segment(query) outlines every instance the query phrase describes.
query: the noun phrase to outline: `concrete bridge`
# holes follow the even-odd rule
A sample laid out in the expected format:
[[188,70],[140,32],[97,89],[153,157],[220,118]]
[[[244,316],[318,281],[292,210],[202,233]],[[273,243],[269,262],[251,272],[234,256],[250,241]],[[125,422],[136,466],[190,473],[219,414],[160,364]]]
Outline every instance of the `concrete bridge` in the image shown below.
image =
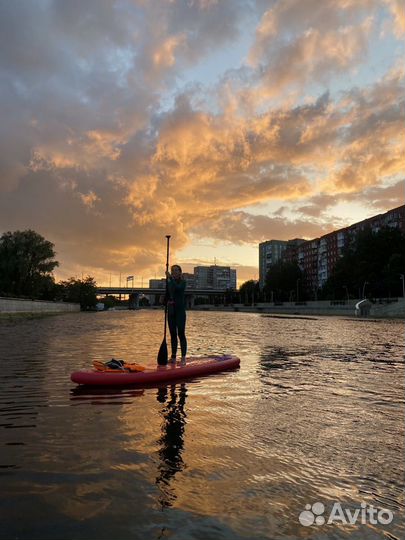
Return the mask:
[[[122,295],[127,295],[135,293],[140,294],[149,295],[162,294],[166,293],[164,288],[129,287],[108,287],[97,287],[97,294]],[[223,295],[227,292],[222,289],[186,289],[186,294],[192,294],[196,296],[208,296]]]
[[[139,298],[144,295],[147,296],[165,295],[165,288],[127,287],[101,287],[101,286],[97,288],[97,295],[112,295],[116,296],[127,295],[132,297],[132,302],[133,307],[139,306]],[[190,289],[185,290],[186,302],[189,307],[193,307],[195,298],[200,296],[203,297],[224,296],[226,295],[226,291],[222,289]]]

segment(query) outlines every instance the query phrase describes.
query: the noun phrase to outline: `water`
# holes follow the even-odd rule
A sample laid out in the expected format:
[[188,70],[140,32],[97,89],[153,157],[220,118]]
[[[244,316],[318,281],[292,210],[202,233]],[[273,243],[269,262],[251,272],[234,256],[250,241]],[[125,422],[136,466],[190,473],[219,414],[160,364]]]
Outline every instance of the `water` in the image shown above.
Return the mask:
[[[0,321],[0,446],[1,450],[0,537],[34,540],[95,539],[280,539],[403,538],[403,431],[404,393],[403,323],[396,321],[366,321],[331,318],[279,318],[257,314],[189,312],[187,325],[190,354],[235,352],[241,359],[241,369],[159,389],[79,390],[69,380],[70,371],[89,366],[91,359],[125,358],[153,365],[161,342],[162,313],[150,311],[70,314],[35,320]],[[326,518],[335,502],[353,511],[363,503],[394,512],[392,524],[333,524],[302,526],[298,518],[306,505],[322,501]]]

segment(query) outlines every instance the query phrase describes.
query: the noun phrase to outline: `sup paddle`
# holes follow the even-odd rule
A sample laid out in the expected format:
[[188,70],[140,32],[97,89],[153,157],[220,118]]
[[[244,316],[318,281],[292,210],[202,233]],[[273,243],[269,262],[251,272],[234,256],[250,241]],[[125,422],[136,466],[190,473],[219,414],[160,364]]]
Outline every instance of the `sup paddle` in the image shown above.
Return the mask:
[[168,279],[167,275],[169,263],[169,247],[170,235],[166,235],[167,243],[166,271],[166,294],[165,308],[164,327],[164,337],[158,353],[157,360],[158,365],[167,365],[168,361],[168,353],[166,339],[167,320],[168,300]]

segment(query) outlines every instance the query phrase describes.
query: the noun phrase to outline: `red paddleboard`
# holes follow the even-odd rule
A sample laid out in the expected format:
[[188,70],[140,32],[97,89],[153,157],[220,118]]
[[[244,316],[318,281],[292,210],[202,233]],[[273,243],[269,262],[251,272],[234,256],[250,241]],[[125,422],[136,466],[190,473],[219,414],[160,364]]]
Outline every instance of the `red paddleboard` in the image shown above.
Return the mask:
[[177,380],[203,376],[230,369],[237,368],[240,363],[240,359],[233,355],[224,355],[220,356],[212,356],[193,358],[187,359],[186,365],[172,364],[165,366],[159,366],[139,372],[126,372],[118,370],[115,372],[105,372],[94,370],[85,370],[77,371],[71,374],[71,380],[76,383],[83,385],[110,386],[137,385],[161,383]]

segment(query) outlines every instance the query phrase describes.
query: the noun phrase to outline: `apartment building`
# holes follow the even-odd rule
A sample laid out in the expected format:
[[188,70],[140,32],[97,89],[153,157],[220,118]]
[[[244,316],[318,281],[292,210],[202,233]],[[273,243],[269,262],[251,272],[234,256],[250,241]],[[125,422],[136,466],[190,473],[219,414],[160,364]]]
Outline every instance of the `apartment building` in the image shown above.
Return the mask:
[[199,289],[220,289],[224,290],[229,289],[236,289],[237,283],[236,270],[226,266],[221,266],[214,265],[210,266],[199,266],[194,268],[194,273],[195,287]]
[[303,272],[303,282],[301,286],[315,295],[317,290],[323,286],[333,271],[337,262],[342,255],[346,246],[353,241],[359,232],[370,227],[372,231],[376,232],[385,227],[397,228],[405,235],[405,204],[382,214],[380,214],[312,240],[295,239],[287,241],[272,240],[259,244],[259,266],[260,286],[264,287],[265,277],[270,265],[280,260],[291,262],[296,261]]
[[298,248],[298,263],[303,273],[303,283],[301,284],[304,289],[308,291],[316,291],[318,287],[318,267],[319,245],[320,239],[314,239],[301,244]]
[[261,289],[264,287],[266,275],[271,265],[281,260],[286,249],[288,242],[280,240],[269,240],[259,244],[259,284]]
[[191,273],[183,272],[183,279],[185,279],[187,289],[191,289],[195,288],[195,278],[194,273]]
[[[183,272],[183,278],[185,278],[187,290],[194,289],[220,289],[224,290],[228,289],[232,289],[236,290],[237,284],[237,279],[236,270],[229,267],[213,265],[214,266],[199,266],[194,268],[194,273]],[[149,287],[156,289],[165,289],[166,283],[165,277],[160,279],[149,279]]]
[[400,229],[405,235],[405,205],[395,208],[383,214],[380,214],[323,236],[319,239],[318,250],[318,288],[321,288],[332,273],[338,260],[342,255],[344,250],[356,237],[359,232],[369,227],[373,232],[377,232],[382,228],[388,227]]
[[164,278],[160,278],[162,279],[150,279],[149,282],[149,288],[156,289],[163,289],[163,291],[166,287],[166,279]]

